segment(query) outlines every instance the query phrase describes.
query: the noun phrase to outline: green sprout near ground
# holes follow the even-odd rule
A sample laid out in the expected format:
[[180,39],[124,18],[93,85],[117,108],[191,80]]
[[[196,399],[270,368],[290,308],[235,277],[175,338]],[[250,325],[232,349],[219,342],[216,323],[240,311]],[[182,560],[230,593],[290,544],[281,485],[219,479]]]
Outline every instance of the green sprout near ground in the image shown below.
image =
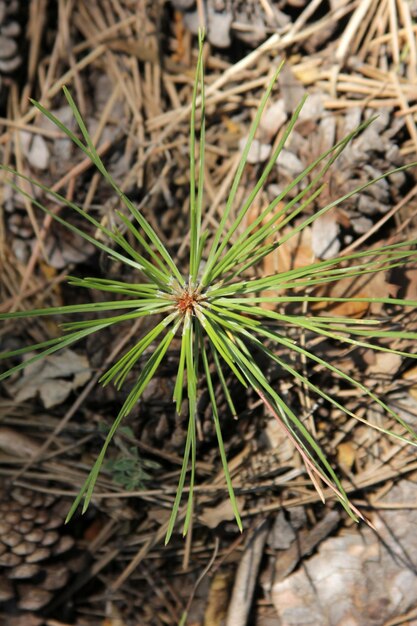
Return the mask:
[[[112,477],[113,482],[119,485],[126,491],[133,491],[145,488],[147,482],[152,479],[152,475],[150,471],[159,469],[160,465],[154,461],[141,457],[137,446],[133,445],[126,446],[124,441],[122,445],[119,441],[119,446],[121,450],[117,457],[109,460],[103,465],[104,469],[109,472]],[[131,428],[127,427],[120,427],[118,434],[122,434],[129,441],[134,442],[134,434]]]
[[[251,193],[238,209],[234,205],[250,148],[266,105],[281,67],[277,69],[263,97],[250,130],[219,225],[212,231],[202,231],[205,135],[203,48],[203,35],[200,31],[198,58],[192,100],[190,140],[190,210],[188,267],[180,269],[150,224],[114,181],[99,156],[76,105],[67,89],[64,93],[76,119],[82,139],[73,133],[39,103],[32,103],[87,155],[121,200],[128,214],[118,212],[119,219],[134,245],[117,229],[108,229],[81,208],[61,195],[8,167],[2,168],[14,176],[29,182],[61,205],[72,209],[102,233],[97,240],[50,210],[11,180],[10,185],[62,225],[81,236],[115,261],[128,265],[142,277],[143,282],[133,283],[101,278],[69,278],[70,285],[112,293],[123,299],[2,314],[2,320],[43,316],[109,312],[109,317],[62,324],[63,336],[0,355],[4,359],[36,351],[34,355],[0,375],[0,381],[34,362],[111,326],[143,317],[156,317],[155,325],[130,348],[100,379],[103,386],[113,382],[118,390],[143,355],[147,359],[107,435],[101,451],[68,514],[69,520],[83,499],[83,512],[87,509],[108,447],[117,429],[136,404],[167,353],[175,336],[182,338],[173,400],[179,413],[185,391],[189,409],[189,417],[182,468],[166,536],[166,543],[173,532],[188,472],[189,490],[183,533],[187,532],[192,517],[197,446],[196,433],[198,382],[201,375],[208,390],[221,459],[229,495],[239,529],[242,525],[228,468],[213,377],[213,371],[220,382],[232,416],[236,413],[226,382],[226,373],[230,370],[243,387],[253,389],[290,438],[303,459],[308,475],[322,496],[321,482],[333,491],[350,516],[357,521],[361,514],[350,501],[339,479],[314,436],[268,380],[253,354],[260,354],[278,365],[298,382],[347,415],[367,424],[364,418],[351,411],[276,353],[284,348],[334,374],[374,402],[403,428],[402,435],[374,424],[369,426],[398,439],[416,445],[417,439],[410,427],[379,397],[359,381],[297,342],[290,330],[294,329],[330,339],[349,347],[369,348],[408,357],[417,356],[378,344],[379,339],[417,339],[417,333],[386,329],[381,320],[305,314],[285,314],[262,305],[356,302],[415,307],[417,302],[400,298],[328,297],[311,295],[316,286],[399,267],[416,258],[415,241],[398,243],[367,251],[315,262],[307,266],[259,278],[249,278],[247,271],[319,217],[373,183],[368,183],[328,204],[283,235],[281,230],[317,199],[324,188],[323,177],[349,142],[373,120],[367,121],[319,157],[299,175],[263,210],[255,221],[245,227],[245,217],[266,181],[298,118],[303,102],[297,107],[284,133]],[[304,179],[305,187],[292,200],[285,200],[290,191]],[[198,143],[196,137],[197,102],[201,113]],[[387,172],[387,176],[410,165]],[[194,158],[199,143],[199,160]]]

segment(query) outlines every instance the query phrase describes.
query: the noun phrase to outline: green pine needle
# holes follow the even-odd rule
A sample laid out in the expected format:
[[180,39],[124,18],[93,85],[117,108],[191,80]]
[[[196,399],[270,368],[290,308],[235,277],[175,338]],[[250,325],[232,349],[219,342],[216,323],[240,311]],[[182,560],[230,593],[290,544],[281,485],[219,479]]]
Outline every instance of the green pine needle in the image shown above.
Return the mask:
[[[357,319],[339,316],[288,314],[282,308],[289,304],[377,303],[404,308],[417,307],[417,300],[387,297],[332,297],[316,295],[314,288],[348,278],[352,279],[403,266],[416,258],[416,241],[402,242],[313,263],[268,276],[248,279],[246,271],[330,210],[371,184],[367,183],[324,206],[281,235],[283,226],[291,223],[316,201],[324,188],[324,177],[349,142],[373,121],[368,120],[306,167],[247,227],[244,220],[265,183],[299,117],[304,101],[298,106],[256,184],[240,208],[234,206],[249,152],[263,113],[283,64],[278,67],[264,94],[252,124],[219,225],[213,232],[202,232],[204,205],[205,106],[203,54],[204,33],[200,30],[198,57],[192,99],[190,130],[190,197],[189,258],[187,266],[180,269],[152,226],[118,186],[100,158],[79,111],[67,87],[63,91],[76,121],[81,139],[39,103],[33,101],[34,106],[63,132],[91,161],[120,199],[125,211],[115,211],[129,239],[119,231],[106,228],[78,205],[29,177],[3,165],[12,188],[53,219],[138,275],[138,283],[91,277],[68,277],[71,286],[113,294],[113,300],[0,314],[0,321],[46,316],[97,315],[97,319],[62,322],[63,336],[0,354],[0,359],[11,359],[30,353],[30,357],[0,374],[0,381],[53,353],[115,325],[147,316],[157,316],[154,325],[141,337],[101,376],[100,384],[113,384],[119,389],[142,359],[146,359],[107,436],[101,451],[67,516],[68,521],[81,504],[83,513],[89,505],[107,449],[124,418],[131,413],[167,353],[174,337],[180,337],[181,345],[173,398],[178,414],[186,397],[188,404],[188,422],[183,461],[166,536],[167,543],[175,528],[188,475],[189,489],[184,518],[184,535],[192,524],[197,451],[198,387],[207,387],[226,485],[239,530],[243,528],[231,479],[221,427],[225,417],[220,412],[213,379],[218,380],[232,418],[238,414],[226,378],[232,373],[243,388],[251,387],[261,399],[267,411],[276,418],[300,454],[310,477],[322,496],[320,481],[333,491],[349,515],[357,521],[362,515],[349,501],[340,480],[313,435],[267,378],[253,355],[258,354],[278,366],[300,384],[350,418],[369,423],[311,381],[305,373],[279,355],[280,350],[289,351],[305,362],[321,367],[368,398],[401,427],[401,433],[372,423],[367,425],[401,441],[417,446],[417,435],[378,394],[330,362],[309,350],[297,337],[306,332],[344,346],[370,349],[413,358],[417,355],[384,346],[380,339],[416,341],[417,333],[389,327],[378,319]],[[48,198],[73,211],[101,234],[98,240],[48,208]],[[37,200],[28,195],[26,182],[38,188]],[[289,193],[302,181],[302,191],[289,201]],[[416,164],[411,164],[386,173],[382,178]],[[201,115],[197,142],[197,114]]]

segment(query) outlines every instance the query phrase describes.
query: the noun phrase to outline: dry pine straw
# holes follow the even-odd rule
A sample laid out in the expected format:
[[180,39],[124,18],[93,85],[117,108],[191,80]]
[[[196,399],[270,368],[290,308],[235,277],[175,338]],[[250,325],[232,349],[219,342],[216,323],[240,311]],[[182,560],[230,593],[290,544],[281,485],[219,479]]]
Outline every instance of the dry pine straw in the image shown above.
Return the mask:
[[[33,83],[37,85],[37,97],[46,107],[55,105],[64,84],[69,85],[82,111],[89,113],[83,85],[91,72],[107,74],[112,88],[107,106],[100,113],[94,137],[101,154],[113,151],[115,140],[102,140],[104,129],[114,125],[112,110],[116,103],[123,103],[127,138],[123,147],[135,166],[124,174],[123,189],[144,185],[146,164],[163,157],[167,163],[166,175],[172,171],[169,163],[185,163],[183,154],[187,144],[190,91],[195,56],[190,37],[184,32],[170,44],[176,56],[167,59],[165,71],[158,62],[153,16],[134,14],[118,2],[109,1],[106,13],[94,3],[59,3],[59,19],[56,39],[49,56],[42,58],[40,43],[49,25],[38,19],[46,7],[46,0],[35,0],[31,5],[29,29],[29,80],[21,93],[11,88],[8,120],[0,120],[0,143],[6,163],[15,161],[23,171],[26,166],[20,146],[19,131],[24,130],[54,141],[60,134],[41,127],[35,110],[28,102]],[[307,57],[293,51],[336,18],[332,15],[310,25],[301,18],[281,35],[275,34],[233,66],[206,51],[206,63],[208,68],[207,111],[221,111],[225,114],[243,107],[253,110],[270,75],[270,58],[286,54],[293,73],[309,89],[316,87],[328,94],[327,109],[340,112],[353,106],[393,108],[396,116],[405,116],[409,137],[401,147],[402,155],[417,155],[416,106],[416,25],[411,23],[408,2],[371,1],[348,3],[336,15],[351,15],[338,41]],[[6,475],[24,469],[18,484],[31,485],[38,481],[36,489],[71,495],[65,485],[79,483],[82,472],[62,450],[62,433],[68,438],[74,435],[71,419],[91,390],[90,383],[77,403],[69,409],[63,419],[45,418],[47,444],[36,451],[35,458],[48,453],[45,461],[27,464],[19,457],[8,458]],[[26,267],[16,262],[8,248],[4,220],[0,218],[0,247],[4,308],[30,307],[34,297],[39,299],[49,283],[39,270],[43,246],[52,222],[47,216],[38,227],[31,205],[27,202],[26,209],[38,242]],[[349,421],[332,435],[334,446],[349,442],[363,467],[344,482],[346,490],[372,487],[417,469],[417,465],[400,444],[386,445],[377,434],[372,446],[380,445],[383,452],[371,462],[364,455],[368,435],[350,436],[354,423]],[[292,468],[276,478],[259,478],[267,461],[259,455],[260,468],[249,491],[245,520],[286,507],[317,503],[318,495],[309,488],[296,459],[291,459]],[[208,152],[223,159],[220,172],[207,172],[207,190],[211,202],[206,222],[215,225],[237,163],[236,155],[219,145],[219,129],[209,127]],[[149,507],[165,507],[174,496],[176,476],[171,476],[166,487],[127,494],[102,475],[97,484],[97,503],[104,508],[106,500],[127,503],[130,497],[145,500]],[[166,530],[164,522],[158,528],[152,520],[145,520],[136,552],[111,583],[111,590],[117,591],[143,560],[159,554],[159,547]],[[91,165],[80,156],[54,185],[54,190],[64,190],[69,199],[73,198],[80,177]],[[38,420],[6,405],[2,411],[2,423],[17,432],[36,432]],[[237,490],[248,485],[243,479],[258,456],[247,446],[243,452],[231,458],[230,463]],[[103,554],[102,548],[117,532],[117,524],[111,520],[107,534],[93,545],[97,558],[91,576],[96,575],[110,562],[119,557],[120,548]],[[212,504],[225,491],[220,473],[215,479],[211,475],[196,488],[200,506]],[[210,551],[198,542],[185,544],[184,565],[190,562],[190,557],[207,556]],[[283,489],[279,502],[258,501],[253,497],[271,487]],[[89,205],[99,186],[99,177],[92,175],[86,192],[85,205]],[[164,178],[160,175],[147,181],[149,191],[162,186]],[[113,358],[119,353],[128,338],[124,337],[113,349]],[[78,32],[79,44],[72,44],[69,25]],[[188,60],[188,70],[178,70],[178,60]],[[161,96],[161,83],[170,101],[166,104]],[[380,493],[376,493],[369,498],[376,507]],[[183,544],[175,544],[174,549],[179,555],[184,549]],[[52,284],[59,284],[64,275],[55,275]],[[42,486],[51,480],[63,488]],[[275,456],[275,470],[285,469]],[[207,468],[202,461],[199,467],[204,477]]]

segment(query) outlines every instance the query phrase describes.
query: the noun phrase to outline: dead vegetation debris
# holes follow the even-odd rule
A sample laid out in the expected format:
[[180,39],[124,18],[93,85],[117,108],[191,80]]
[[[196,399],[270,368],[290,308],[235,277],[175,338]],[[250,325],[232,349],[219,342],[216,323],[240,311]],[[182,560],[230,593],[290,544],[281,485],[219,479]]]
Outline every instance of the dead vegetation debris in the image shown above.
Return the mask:
[[[245,197],[263,162],[279,140],[283,126],[305,92],[310,96],[292,137],[250,219],[255,219],[265,201],[308,163],[357,124],[378,114],[376,121],[352,143],[327,178],[329,198],[401,164],[417,159],[417,5],[403,0],[319,1],[183,2],[172,5],[142,0],[57,1],[56,12],[46,0],[31,0],[23,31],[14,26],[16,2],[0,1],[0,37],[8,39],[0,54],[1,92],[0,159],[82,205],[105,225],[113,225],[118,204],[88,163],[30,104],[29,96],[37,99],[68,124],[72,123],[60,89],[70,87],[103,158],[122,188],[126,190],[179,259],[185,253],[184,222],[188,207],[188,121],[196,47],[189,30],[191,15],[207,19],[209,42],[204,52],[207,69],[207,137],[205,225],[216,225],[237,164],[239,150],[273,67],[284,57],[287,64],[265,115],[238,200]],[[68,594],[47,588],[42,603],[32,578],[52,579],[51,548],[24,583],[15,574],[22,561],[5,569],[0,613],[13,626],[55,624],[58,615],[79,626],[121,626],[178,624],[187,609],[190,624],[243,626],[253,613],[257,626],[297,624],[314,609],[314,623],[338,625],[348,618],[363,626],[390,626],[415,620],[415,564],[410,562],[412,534],[406,532],[413,519],[417,463],[408,448],[344,417],[277,370],[269,372],[341,468],[347,493],[367,512],[378,533],[350,528],[332,507],[323,508],[292,447],[253,396],[240,394],[240,419],[222,418],[230,467],[246,530],[242,537],[236,531],[217,453],[213,448],[214,434],[201,389],[197,503],[192,531],[185,542],[177,536],[166,549],[162,544],[179,474],[186,416],[176,417],[171,406],[172,376],[178,356],[174,348],[169,362],[118,435],[107,466],[99,478],[90,517],[58,531],[89,557],[89,567],[81,574],[73,569]],[[47,371],[27,372],[5,387],[0,409],[0,507],[16,507],[14,493],[31,493],[26,510],[52,511],[57,500],[68,507],[100,447],[120,396],[95,386],[111,349],[113,359],[137,330],[137,325],[86,347],[82,368],[60,363],[60,398],[50,396],[56,376]],[[0,210],[0,310],[59,305],[74,297],[63,281],[80,266],[99,274],[121,271],[62,231],[27,199],[20,199],[2,183]],[[388,177],[304,232],[297,244],[284,246],[263,268],[266,273],[384,241],[394,242],[416,231],[416,181],[413,173]],[[313,346],[365,381],[414,428],[417,422],[416,370],[392,355],[359,354],[322,343]],[[417,297],[416,267],[410,267],[402,277],[387,273],[365,283],[337,285],[331,295],[342,293]],[[36,322],[6,327],[0,343],[7,348],[57,335],[56,322]],[[330,385],[348,408],[377,423],[381,415],[338,380],[325,380],[318,365],[307,372],[313,381]],[[10,542],[7,533],[26,533],[23,528],[0,535],[0,562],[30,541],[21,534]],[[343,579],[346,552],[356,573],[366,569],[366,589],[372,602],[356,594],[359,578]],[[342,599],[335,600],[336,589],[320,582],[324,562],[338,573]],[[405,317],[381,307],[376,313],[416,330],[416,312]],[[248,582],[247,560],[254,562],[253,543],[262,520],[266,520],[258,544],[256,579]],[[343,304],[332,309],[333,314],[362,317],[368,310]],[[241,579],[254,590],[253,600],[242,604]],[[226,46],[237,39],[251,45],[238,44],[233,59]],[[379,589],[389,589],[390,603],[382,603]],[[15,73],[25,49],[25,72]],[[26,37],[27,47],[13,43]],[[50,210],[63,211],[57,202]]]

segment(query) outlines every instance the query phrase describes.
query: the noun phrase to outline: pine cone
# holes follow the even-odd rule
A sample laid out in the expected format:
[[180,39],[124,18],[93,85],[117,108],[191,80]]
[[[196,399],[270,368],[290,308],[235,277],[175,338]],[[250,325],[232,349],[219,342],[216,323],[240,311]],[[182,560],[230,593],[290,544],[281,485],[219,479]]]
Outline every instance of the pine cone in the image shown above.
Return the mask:
[[[290,15],[283,11],[282,8],[291,10],[291,5],[300,8],[306,4],[306,0],[291,0],[287,2],[275,0],[269,4],[271,10],[270,15],[266,13],[262,4],[257,0],[204,0],[203,4],[205,16],[208,39],[213,46],[224,48],[229,47],[232,42],[232,37],[239,39],[254,47],[264,41],[272,32],[286,28],[291,20]],[[184,13],[184,23],[191,32],[197,34],[199,23],[199,19],[196,0],[170,0],[176,9]]]
[[21,35],[21,28],[19,23],[15,19],[19,9],[19,4],[18,0],[0,0],[0,74],[8,74],[14,71],[20,66],[22,59],[19,53],[19,47],[16,39]]
[[[402,131],[403,120],[393,120],[388,111],[380,109],[378,119],[349,143],[334,165],[325,176],[326,188],[312,207],[314,211],[323,207],[325,203],[352,192],[355,188],[381,176],[388,171],[405,163],[394,138]],[[271,200],[275,197],[318,156],[357,127],[365,118],[373,114],[373,110],[367,110],[364,117],[360,108],[353,108],[343,116],[333,116],[326,114],[323,103],[326,95],[318,93],[310,96],[285,148],[281,153],[276,166],[276,182],[269,186],[268,190]],[[410,179],[410,174],[403,172],[398,172],[380,180],[344,201],[340,209],[339,220],[348,231],[349,238],[352,234],[361,235],[372,227],[373,223],[401,198],[404,187]],[[293,188],[287,197],[295,197],[313,178],[319,170],[315,171]]]
[[62,533],[64,515],[60,507],[60,501],[52,496],[21,488],[12,488],[9,492],[4,484],[0,491],[0,617],[3,612],[8,615],[26,611],[37,611],[43,608],[52,600],[54,593],[65,586],[74,570],[74,560],[68,559],[68,553],[74,545],[74,538]]

